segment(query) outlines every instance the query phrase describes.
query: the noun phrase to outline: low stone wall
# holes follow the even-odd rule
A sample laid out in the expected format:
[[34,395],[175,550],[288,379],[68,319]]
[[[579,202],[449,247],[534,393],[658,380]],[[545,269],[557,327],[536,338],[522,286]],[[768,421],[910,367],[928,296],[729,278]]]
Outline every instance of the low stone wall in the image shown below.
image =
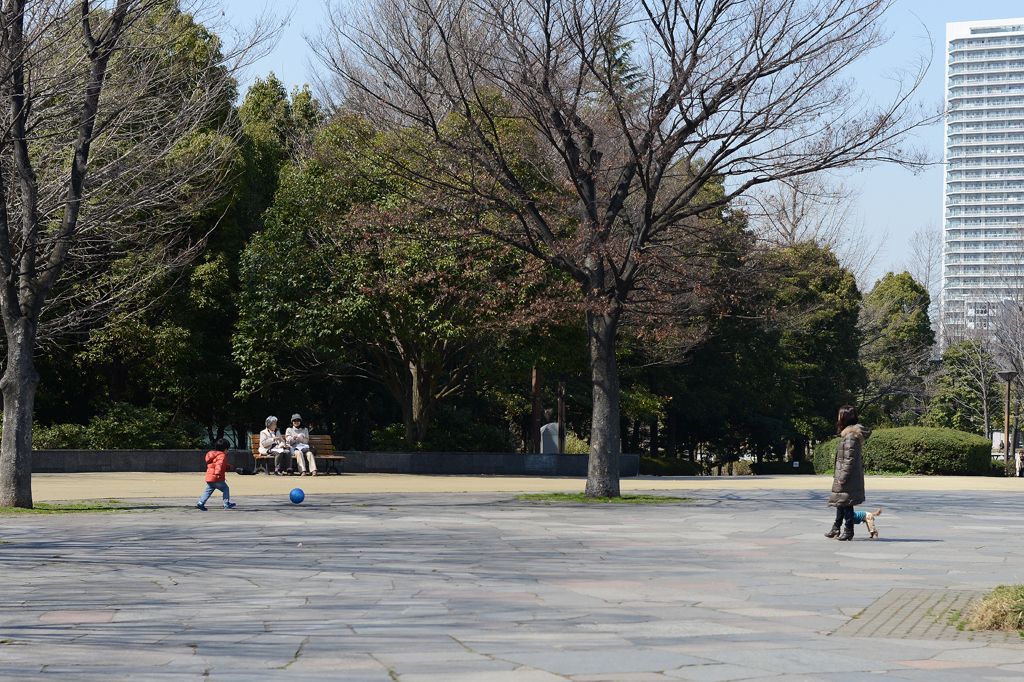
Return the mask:
[[[483,474],[529,476],[586,476],[589,455],[571,454],[473,453],[336,452],[346,458],[342,463],[342,471],[356,473],[455,474]],[[124,472],[202,472],[206,470],[204,450],[34,450],[32,470],[37,473]],[[624,454],[620,456],[620,477],[638,476],[639,456]],[[254,461],[250,452],[233,450],[228,452],[228,461],[234,467],[254,468]]]
[[[37,473],[131,472],[206,472],[205,456],[208,450],[199,451],[195,450],[34,450],[32,454],[32,472]],[[253,468],[253,456],[247,451],[228,451],[228,462],[234,467]]]

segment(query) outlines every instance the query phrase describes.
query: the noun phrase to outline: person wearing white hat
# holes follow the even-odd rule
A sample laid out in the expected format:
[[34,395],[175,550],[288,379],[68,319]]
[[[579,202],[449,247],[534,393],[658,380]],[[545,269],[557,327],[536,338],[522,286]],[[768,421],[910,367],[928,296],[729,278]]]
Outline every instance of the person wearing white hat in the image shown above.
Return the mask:
[[[309,446],[309,434],[308,429],[302,426],[302,417],[297,413],[292,415],[291,425],[286,431],[285,436],[286,440],[298,462],[301,477],[309,473],[313,476],[317,476],[317,470],[314,455]],[[309,470],[307,473],[307,465]]]

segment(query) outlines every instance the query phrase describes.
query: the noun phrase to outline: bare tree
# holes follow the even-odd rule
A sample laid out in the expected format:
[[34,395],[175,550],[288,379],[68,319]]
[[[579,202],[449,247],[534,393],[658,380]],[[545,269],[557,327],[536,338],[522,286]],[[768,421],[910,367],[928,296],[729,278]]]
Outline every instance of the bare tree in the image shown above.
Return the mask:
[[928,419],[932,424],[973,432],[981,431],[986,437],[990,434],[993,410],[998,414],[1000,391],[995,373],[998,367],[994,358],[991,337],[987,334],[960,335],[960,340],[947,346],[943,355],[943,365],[936,379],[936,396],[932,399]]
[[[1024,376],[1024,242],[1024,225],[1019,222],[1005,229],[1004,237],[1011,237],[1004,245],[1002,252],[985,257],[999,260],[996,267],[1002,274],[1003,300],[986,311],[992,316],[987,328],[996,362],[1001,369],[1017,371],[1017,376],[1011,382],[1011,394],[1013,398],[1011,414],[1019,414],[1024,400],[1024,388],[1021,381]],[[1005,461],[1007,475],[1011,475],[1011,458],[1015,456],[1014,446],[1010,439],[1010,425],[1004,425]]]
[[224,46],[174,0],[9,0],[0,6],[0,86],[6,106],[0,112],[0,310],[6,335],[6,366],[0,385],[4,400],[2,445],[0,449],[0,506],[31,507],[31,460],[33,404],[39,377],[32,360],[38,340],[86,326],[134,300],[153,279],[191,260],[206,237],[195,223],[225,193],[233,146],[231,108],[235,92],[233,73],[269,35],[264,24],[234,46]]
[[[392,135],[406,135],[409,149],[422,149],[422,161],[413,168],[395,162],[397,171],[448,196],[517,217],[508,230],[498,225],[488,233],[569,274],[577,282],[587,321],[593,392],[592,436],[586,496],[619,495],[619,384],[615,353],[618,328],[636,309],[633,295],[646,286],[646,299],[693,311],[692,303],[718,295],[712,288],[685,283],[703,271],[728,269],[720,260],[703,257],[722,235],[706,219],[757,185],[828,170],[884,161],[918,164],[927,160],[907,147],[907,134],[928,118],[910,101],[927,65],[906,76],[891,101],[879,106],[858,95],[842,70],[885,40],[880,20],[894,0],[370,0],[348,15],[336,8],[314,47],[329,72],[325,80],[339,88],[334,100],[363,114]],[[741,271],[744,259],[737,244],[725,244]],[[707,191],[710,184],[724,176],[720,191]]]
[[941,313],[941,298],[943,247],[943,238],[941,226],[932,220],[921,226],[912,236],[909,242],[910,252],[904,267],[914,278],[926,288],[930,298],[929,314],[934,327],[938,326]]
[[845,181],[822,172],[785,178],[762,186],[752,191],[742,204],[761,240],[770,248],[786,248],[802,242],[813,242],[832,251],[844,267],[853,273],[861,290],[867,289],[872,272],[888,239],[887,233],[877,236],[869,234],[864,223],[856,218],[856,205],[859,193]]

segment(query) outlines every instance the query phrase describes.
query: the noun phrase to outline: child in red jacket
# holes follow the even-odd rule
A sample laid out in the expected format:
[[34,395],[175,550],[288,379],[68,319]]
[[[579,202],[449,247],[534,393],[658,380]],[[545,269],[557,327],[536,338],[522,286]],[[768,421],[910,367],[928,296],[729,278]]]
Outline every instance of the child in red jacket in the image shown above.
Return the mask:
[[231,444],[225,439],[219,439],[213,443],[214,450],[207,453],[205,460],[208,466],[205,481],[206,479],[207,486],[199,501],[195,506],[199,509],[204,511],[208,510],[205,504],[216,489],[222,491],[225,510],[237,506],[229,500],[229,488],[225,481],[224,473],[232,468],[226,461],[226,452]]

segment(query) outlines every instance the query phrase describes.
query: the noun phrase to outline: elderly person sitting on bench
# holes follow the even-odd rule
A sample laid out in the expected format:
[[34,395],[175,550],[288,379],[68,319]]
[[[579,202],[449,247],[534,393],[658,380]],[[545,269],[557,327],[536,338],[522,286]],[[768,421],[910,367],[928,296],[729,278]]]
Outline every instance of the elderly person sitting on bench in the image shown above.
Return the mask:
[[261,455],[266,456],[273,455],[275,460],[275,475],[282,476],[282,465],[286,465],[287,475],[293,472],[291,465],[292,454],[277,426],[278,420],[276,416],[269,416],[266,420],[266,428],[260,434],[260,440],[259,451]]
[[307,463],[312,476],[316,476],[318,472],[316,466],[314,455],[309,446],[309,434],[308,429],[302,426],[302,417],[298,414],[292,414],[292,426],[287,429],[285,435],[287,443],[291,448],[298,462],[301,476],[307,475]]

